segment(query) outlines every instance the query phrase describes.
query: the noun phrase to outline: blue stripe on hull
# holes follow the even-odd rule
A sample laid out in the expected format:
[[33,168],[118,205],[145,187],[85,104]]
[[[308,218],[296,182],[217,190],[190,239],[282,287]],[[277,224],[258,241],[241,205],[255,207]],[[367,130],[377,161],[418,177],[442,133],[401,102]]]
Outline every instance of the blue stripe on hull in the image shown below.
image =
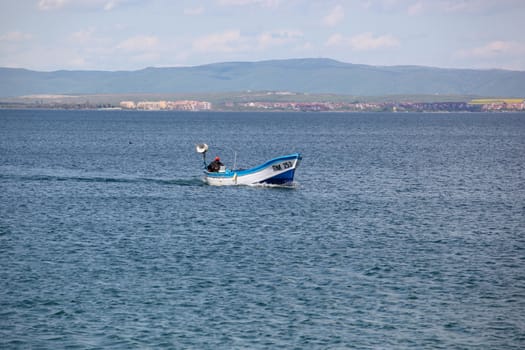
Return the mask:
[[287,184],[293,182],[294,175],[295,169],[291,169],[291,170],[285,172],[260,182],[260,183],[271,184],[280,185]]
[[[232,178],[236,172],[239,177],[251,174],[256,173],[264,169],[269,167],[274,164],[280,162],[287,160],[295,160],[300,161],[302,158],[299,153],[295,153],[289,155],[278,157],[270,160],[261,165],[252,168],[240,170],[232,170],[228,169],[224,172],[209,172],[205,169],[204,172],[207,177],[214,178]],[[283,174],[278,175],[274,178],[279,178],[285,174],[287,174],[291,171],[288,171]],[[269,183],[270,178],[266,180],[259,182],[261,183]],[[290,182],[293,180],[294,172],[292,170],[291,178]],[[297,165],[300,163],[296,163],[296,167]]]

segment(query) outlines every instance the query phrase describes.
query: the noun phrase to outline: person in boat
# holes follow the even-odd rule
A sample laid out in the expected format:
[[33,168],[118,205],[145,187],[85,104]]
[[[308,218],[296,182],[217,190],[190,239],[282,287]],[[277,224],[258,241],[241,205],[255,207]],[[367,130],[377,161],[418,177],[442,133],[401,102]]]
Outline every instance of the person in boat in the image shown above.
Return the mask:
[[217,172],[221,169],[219,168],[224,165],[220,160],[220,157],[217,156],[208,166],[207,169],[210,172]]

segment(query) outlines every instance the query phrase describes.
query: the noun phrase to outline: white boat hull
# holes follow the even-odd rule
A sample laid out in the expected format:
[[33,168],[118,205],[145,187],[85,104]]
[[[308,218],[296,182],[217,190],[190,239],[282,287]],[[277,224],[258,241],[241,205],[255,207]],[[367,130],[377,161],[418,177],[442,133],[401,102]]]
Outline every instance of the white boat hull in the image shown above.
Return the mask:
[[210,185],[220,186],[229,185],[255,185],[259,184],[280,185],[287,185],[292,184],[296,167],[299,165],[301,158],[300,154],[296,153],[285,156],[274,158],[259,166],[253,168],[242,170],[236,170],[226,169],[222,172],[211,172],[205,171],[204,181]]

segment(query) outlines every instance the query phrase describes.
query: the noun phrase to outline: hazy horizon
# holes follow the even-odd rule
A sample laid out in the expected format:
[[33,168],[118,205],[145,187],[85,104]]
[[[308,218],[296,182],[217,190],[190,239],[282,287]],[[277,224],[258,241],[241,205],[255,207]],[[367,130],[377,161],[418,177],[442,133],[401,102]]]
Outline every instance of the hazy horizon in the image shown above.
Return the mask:
[[477,70],[484,71],[497,70],[521,72],[525,72],[525,69],[521,70],[500,68],[470,68],[466,67],[462,68],[451,68],[434,66],[414,65],[369,65],[365,64],[341,61],[326,57],[298,57],[296,58],[290,58],[280,59],[280,58],[264,60],[242,61],[229,61],[213,62],[196,65],[161,66],[148,66],[140,68],[132,69],[68,69],[41,70],[24,67],[18,67],[0,66],[0,68],[11,69],[22,69],[36,72],[49,73],[60,71],[78,71],[93,72],[97,71],[104,72],[116,72],[120,71],[125,72],[132,72],[150,69],[175,68],[192,68],[215,65],[235,63],[252,63],[271,62],[282,61],[305,60],[330,60],[345,64],[378,67],[418,67],[434,69],[471,70]]

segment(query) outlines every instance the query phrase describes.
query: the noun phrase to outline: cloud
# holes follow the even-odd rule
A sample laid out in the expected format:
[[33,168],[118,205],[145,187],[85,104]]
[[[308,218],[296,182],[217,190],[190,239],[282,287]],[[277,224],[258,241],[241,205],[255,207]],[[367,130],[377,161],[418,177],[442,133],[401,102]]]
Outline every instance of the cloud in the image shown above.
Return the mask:
[[63,9],[68,8],[73,8],[82,10],[89,9],[102,9],[106,11],[111,11],[119,5],[123,3],[130,2],[130,0],[39,0],[38,5],[38,9],[42,11],[51,11]]
[[140,54],[129,56],[130,61],[136,63],[145,64],[143,63],[150,64],[153,62],[157,61],[161,58],[161,54],[157,52],[145,52]]
[[374,50],[384,48],[396,47],[399,46],[399,40],[389,34],[380,36],[374,37],[372,33],[367,32],[365,33],[359,34],[350,38],[350,45],[354,50],[363,51]]
[[240,6],[253,5],[257,5],[265,7],[276,7],[280,5],[281,1],[282,0],[219,0],[219,4],[223,6]]
[[[110,55],[119,51],[133,51],[125,49],[126,45],[126,41],[121,42],[120,44],[116,45],[114,39],[109,36],[102,35],[93,27],[80,30],[72,33],[67,37],[68,47],[78,54],[82,53],[86,57],[90,57],[95,56],[100,57]],[[129,41],[127,44],[131,45]]]
[[133,37],[129,38],[123,41],[117,45],[117,49],[128,51],[145,51],[157,48],[159,44],[159,39],[155,36],[140,35]]
[[71,34],[70,37],[71,41],[82,44],[86,43],[92,40],[94,31],[94,28],[89,28],[89,29],[77,31]]
[[340,34],[332,34],[326,42],[326,46],[346,46],[356,51],[367,51],[387,48],[398,47],[400,44],[399,40],[390,34],[379,36],[374,36],[371,32],[366,32],[350,37],[346,37]]
[[204,52],[229,52],[236,51],[242,40],[239,30],[228,30],[220,33],[216,33],[205,36],[199,37],[193,42],[192,46],[195,51]]
[[30,34],[17,31],[12,31],[0,36],[0,41],[17,42],[24,41],[32,39],[32,35]]
[[406,13],[412,16],[428,14],[449,14],[453,13],[458,14],[493,14],[497,12],[515,12],[516,10],[525,8],[525,2],[522,0],[500,0],[496,1],[492,0],[360,0],[360,6],[365,10],[372,12],[393,13]]
[[87,63],[84,57],[73,57],[75,58],[71,58],[68,63],[69,63],[70,66],[80,68],[85,67]]
[[345,15],[343,7],[340,5],[335,6],[330,13],[324,17],[322,21],[323,25],[330,27],[333,27],[339,23],[343,20]]
[[193,16],[202,14],[204,11],[204,7],[202,6],[198,6],[200,7],[189,8],[185,8],[184,10],[184,14],[187,15]]
[[456,62],[462,62],[465,66],[473,68],[494,69],[494,68],[514,70],[525,70],[523,57],[525,57],[525,42],[512,41],[508,40],[495,40],[476,47],[468,48],[457,51],[452,56]]
[[288,29],[284,30],[266,31],[261,33],[250,35],[242,35],[239,30],[229,30],[200,37],[193,41],[192,46],[192,51],[201,53],[205,52],[222,53],[242,53],[265,50],[272,48],[281,47],[294,44],[295,46],[303,37],[303,33],[298,30],[292,30]]
[[107,11],[111,11],[113,9],[118,5],[118,1],[114,0],[116,1],[110,1],[106,2],[103,8]]
[[409,7],[407,11],[409,15],[417,15],[423,12],[424,10],[424,6],[422,2],[418,2],[410,6]]
[[265,32],[260,34],[257,38],[258,47],[257,48],[261,49],[265,49],[270,47],[281,46],[295,41],[303,37],[303,33],[301,31],[293,30],[279,30],[281,31]]
[[[459,1],[441,0],[419,0],[409,5],[406,11],[409,15],[414,16],[430,13],[454,13],[475,12],[484,9],[491,4],[483,0],[478,0],[474,1],[468,0]],[[406,4],[399,3],[399,6],[406,6]],[[499,0],[502,1],[506,0]]]
[[331,35],[325,44],[327,46],[341,46],[348,42],[348,39],[338,33]]
[[462,50],[458,53],[460,57],[469,57],[488,58],[496,56],[507,55],[514,55],[525,54],[525,45],[514,41],[492,41],[482,46],[470,49]]
[[38,8],[41,10],[46,11],[59,9],[64,7],[69,1],[70,0],[40,0],[38,3]]
[[499,12],[510,12],[525,8],[525,2],[522,0],[500,0],[496,1],[492,0],[464,0],[460,1],[454,0],[419,0],[416,4],[409,7],[409,15],[411,9],[414,10],[414,6],[418,6],[420,10],[412,14],[435,13],[441,13],[448,14],[452,13],[463,14],[493,14]]

